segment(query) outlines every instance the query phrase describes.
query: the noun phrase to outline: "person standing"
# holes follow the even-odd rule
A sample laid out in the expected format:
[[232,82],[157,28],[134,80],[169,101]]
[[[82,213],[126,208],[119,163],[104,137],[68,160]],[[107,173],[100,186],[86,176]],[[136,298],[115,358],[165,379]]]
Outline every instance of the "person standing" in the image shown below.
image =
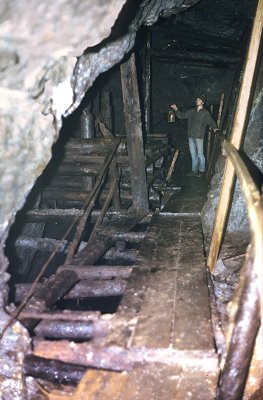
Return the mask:
[[176,116],[180,119],[188,119],[188,135],[190,152],[192,160],[192,171],[186,175],[188,176],[195,176],[199,177],[205,175],[205,167],[204,144],[204,138],[206,131],[207,126],[209,126],[215,131],[219,130],[216,123],[213,119],[211,115],[204,107],[206,100],[206,95],[199,95],[196,99],[196,107],[190,109],[182,113],[178,108],[176,104],[171,104],[170,108],[174,109]]

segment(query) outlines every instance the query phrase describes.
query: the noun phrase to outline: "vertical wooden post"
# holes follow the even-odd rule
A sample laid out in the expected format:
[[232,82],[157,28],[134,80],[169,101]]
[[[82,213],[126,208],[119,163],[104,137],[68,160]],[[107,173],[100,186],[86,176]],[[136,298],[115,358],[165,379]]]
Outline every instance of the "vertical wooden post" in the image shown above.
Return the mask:
[[146,133],[147,137],[150,132],[150,128],[151,124],[150,125],[151,104],[151,53],[150,55],[151,49],[151,33],[149,30],[147,33],[146,54],[145,66],[144,75],[145,99],[144,99],[145,121],[145,125]]
[[[207,150],[207,163],[209,166],[210,162],[210,158],[211,146],[211,139],[212,131],[211,127],[209,127],[208,132]],[[210,105],[210,112],[212,116],[213,114],[213,105]]]
[[[235,114],[230,142],[239,150],[244,134],[245,126],[248,110],[249,101],[251,96],[254,75],[262,33],[263,19],[263,0],[259,0],[252,31],[249,47],[246,60],[244,72]],[[225,167],[223,181],[218,206],[216,214],[210,249],[207,263],[211,272],[214,271],[215,266],[222,240],[226,221],[232,197],[232,192],[235,174],[234,168],[229,158],[227,158]]]
[[101,120],[106,126],[111,132],[112,130],[112,113],[111,100],[111,96],[110,92],[102,92],[101,95],[100,117]]
[[224,103],[224,94],[222,91],[220,99],[220,104],[218,114],[217,123],[218,127],[220,127],[221,121],[222,112]]
[[146,177],[143,141],[141,115],[136,69],[134,52],[132,53],[129,59],[120,66],[123,98],[125,124],[127,144],[129,159],[130,169],[133,200],[133,208],[148,211],[148,199]]
[[90,139],[95,137],[95,120],[93,115],[91,112],[91,104],[89,104],[83,111],[81,117],[81,126],[80,137],[86,139]]

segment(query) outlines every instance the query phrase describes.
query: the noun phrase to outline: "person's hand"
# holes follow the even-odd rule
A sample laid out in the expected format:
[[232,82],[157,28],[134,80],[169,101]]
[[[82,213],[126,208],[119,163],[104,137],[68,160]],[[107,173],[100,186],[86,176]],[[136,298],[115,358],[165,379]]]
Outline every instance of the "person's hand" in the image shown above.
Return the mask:
[[170,107],[174,109],[176,112],[178,109],[178,108],[176,104],[171,104]]

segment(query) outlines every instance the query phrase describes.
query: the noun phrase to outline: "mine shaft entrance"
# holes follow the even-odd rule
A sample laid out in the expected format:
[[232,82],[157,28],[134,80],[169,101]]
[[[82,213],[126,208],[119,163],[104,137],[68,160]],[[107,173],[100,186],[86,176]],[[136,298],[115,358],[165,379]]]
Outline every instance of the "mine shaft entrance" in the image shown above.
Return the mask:
[[[7,251],[10,262],[11,283],[10,300],[16,307],[26,302],[18,317],[31,333],[34,351],[25,360],[26,374],[59,384],[76,385],[89,367],[97,369],[89,376],[91,389],[93,378],[106,382],[109,387],[120,375],[121,389],[131,393],[133,385],[138,385],[138,375],[147,378],[144,363],[151,371],[150,395],[161,396],[160,390],[167,386],[166,396],[176,395],[185,398],[185,390],[190,390],[195,399],[203,399],[199,382],[206,382],[207,398],[214,398],[218,377],[218,355],[215,348],[209,304],[200,213],[219,150],[220,138],[207,130],[206,138],[207,178],[185,177],[191,168],[185,122],[177,119],[171,124],[167,119],[169,105],[175,101],[185,109],[192,106],[192,100],[209,87],[210,100],[207,105],[225,136],[229,132],[238,86],[242,49],[234,43],[206,36],[209,52],[200,56],[200,44],[205,38],[187,29],[176,35],[181,39],[167,44],[167,37],[173,34],[170,25],[152,29],[151,66],[145,46],[138,51],[148,63],[148,71],[139,91],[134,55],[102,78],[98,90],[94,86],[77,112],[66,121],[59,140],[53,150],[53,159],[37,183],[10,234]],[[145,96],[144,109],[153,117],[146,121],[144,130],[138,114],[140,110],[140,95],[143,91]],[[157,387],[160,372],[164,383],[161,389]],[[102,384],[97,399],[104,397]],[[169,384],[170,376],[174,376],[176,385]],[[118,373],[133,370],[127,377]],[[185,369],[184,358],[190,363]],[[10,312],[16,314],[11,303]],[[71,353],[72,342],[76,352]],[[142,399],[145,393],[140,385]]]

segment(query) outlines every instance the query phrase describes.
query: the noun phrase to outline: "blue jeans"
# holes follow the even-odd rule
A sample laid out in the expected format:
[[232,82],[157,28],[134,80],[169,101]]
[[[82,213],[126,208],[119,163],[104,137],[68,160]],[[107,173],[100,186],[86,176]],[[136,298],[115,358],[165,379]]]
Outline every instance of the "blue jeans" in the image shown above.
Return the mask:
[[189,145],[192,161],[192,171],[195,172],[204,172],[205,170],[205,160],[203,146],[204,139],[190,138],[189,139]]

